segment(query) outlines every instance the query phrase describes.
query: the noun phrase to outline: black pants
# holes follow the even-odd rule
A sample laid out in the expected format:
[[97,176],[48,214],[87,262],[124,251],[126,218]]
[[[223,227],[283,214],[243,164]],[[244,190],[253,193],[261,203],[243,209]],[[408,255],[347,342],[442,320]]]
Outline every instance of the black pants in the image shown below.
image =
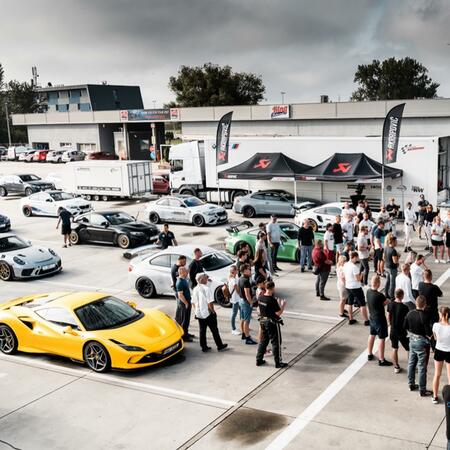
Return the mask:
[[217,318],[216,314],[210,314],[206,319],[202,319],[198,318],[197,319],[199,323],[199,335],[200,345],[202,349],[206,349],[207,345],[206,334],[207,328],[209,328],[213,336],[215,343],[218,348],[224,346],[219,333],[217,322]]
[[366,286],[368,284],[369,270],[370,272],[369,265],[369,261],[368,257],[366,260],[365,258],[360,260],[361,262],[361,267],[363,270],[364,275],[363,276],[363,282]]
[[175,317],[175,321],[183,328],[184,332],[184,336],[188,335],[190,321],[191,315],[191,303],[187,308],[182,301],[178,300],[177,301],[177,307]]
[[282,340],[280,326],[279,324],[268,319],[261,319],[260,324],[262,332],[262,336],[258,347],[256,359],[258,361],[262,361],[269,342],[270,340],[272,347],[272,351],[276,365],[280,363],[282,359],[281,356],[281,344]]
[[277,261],[277,257],[280,244],[279,242],[273,242],[273,246],[271,248],[272,264],[272,266],[275,270],[278,266]]
[[318,274],[316,280],[315,286],[316,290],[316,295],[319,296],[325,296],[325,286],[327,282],[329,275],[330,271],[323,271]]

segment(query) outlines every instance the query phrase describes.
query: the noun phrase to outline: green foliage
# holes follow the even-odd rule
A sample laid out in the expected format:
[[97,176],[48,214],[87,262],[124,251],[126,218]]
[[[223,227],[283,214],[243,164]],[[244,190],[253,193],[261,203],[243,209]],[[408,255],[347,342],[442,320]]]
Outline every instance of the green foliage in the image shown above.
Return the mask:
[[354,78],[354,82],[360,86],[352,94],[351,99],[359,101],[368,100],[392,100],[422,98],[435,98],[437,95],[437,90],[439,83],[434,82],[428,76],[428,70],[420,63],[416,60],[408,57],[401,59],[397,59],[393,57],[380,62],[379,60],[373,60],[371,64],[363,65],[359,65]]
[[176,77],[174,76],[170,77],[169,88],[176,96],[175,104],[172,106],[188,107],[211,106],[248,105],[254,105],[264,99],[265,87],[260,76],[250,73],[242,73],[233,72],[230,66],[221,66],[210,63],[207,63],[202,66],[181,66]]

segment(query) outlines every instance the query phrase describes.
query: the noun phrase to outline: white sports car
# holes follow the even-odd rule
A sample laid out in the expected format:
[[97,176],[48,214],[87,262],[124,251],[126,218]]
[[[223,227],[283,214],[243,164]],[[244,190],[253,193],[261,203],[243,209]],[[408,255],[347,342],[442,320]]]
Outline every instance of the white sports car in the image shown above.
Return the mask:
[[196,247],[200,248],[203,254],[201,260],[204,270],[208,275],[210,279],[209,284],[214,295],[214,299],[220,304],[226,306],[227,302],[224,299],[221,287],[226,282],[230,265],[234,264],[234,260],[227,254],[211,247],[186,244],[167,248],[167,249],[156,252],[146,256],[137,257],[131,261],[129,268],[129,279],[132,285],[143,298],[150,298],[156,295],[175,295],[172,287],[171,268],[181,254],[187,257],[186,267],[188,267],[192,259],[193,252]]
[[336,202],[326,204],[316,207],[305,210],[300,210],[296,215],[294,221],[298,226],[302,226],[305,219],[308,219],[314,231],[325,231],[325,228],[328,223],[334,223],[336,215],[342,215],[343,203]]
[[179,195],[175,196],[166,196],[158,200],[150,202],[146,206],[145,210],[151,223],[156,224],[161,221],[166,222],[173,222],[190,223],[196,226],[201,227],[205,225],[215,225],[228,222],[228,216],[226,210],[222,207],[209,203],[205,203],[196,197],[187,195]]
[[33,278],[55,273],[62,270],[61,259],[52,249],[38,246],[33,246],[30,242],[23,239],[12,233],[8,233],[0,237],[0,279],[4,281],[9,281],[15,279],[22,279]]
[[20,200],[20,206],[23,213],[26,217],[30,217],[34,215],[49,216],[58,217],[58,208],[63,207],[74,215],[82,214],[90,211],[93,209],[91,203],[83,199],[62,191],[54,190],[35,193]]

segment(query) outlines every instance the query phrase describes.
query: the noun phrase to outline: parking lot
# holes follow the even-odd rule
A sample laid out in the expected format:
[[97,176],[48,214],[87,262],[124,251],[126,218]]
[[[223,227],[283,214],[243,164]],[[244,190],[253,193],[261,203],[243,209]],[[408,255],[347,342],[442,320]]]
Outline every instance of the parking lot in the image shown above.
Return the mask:
[[[446,448],[443,404],[437,406],[409,391],[405,371],[395,376],[392,369],[368,362],[365,353],[368,331],[361,323],[351,327],[337,316],[338,302],[335,278],[328,281],[327,292],[333,301],[321,303],[314,295],[314,275],[300,272],[297,264],[281,263],[282,271],[276,281],[278,295],[288,300],[283,329],[283,361],[290,363],[287,369],[276,370],[271,356],[264,367],[255,367],[255,347],[244,345],[239,336],[231,336],[229,323],[230,309],[217,307],[220,333],[230,349],[225,352],[202,353],[197,339],[187,345],[182,355],[163,365],[130,373],[116,371],[102,375],[94,373],[82,365],[55,357],[23,354],[0,358],[0,449],[58,449],[164,449],[187,448],[201,449],[266,448],[330,448],[405,449]],[[0,286],[0,302],[23,295],[55,291],[103,291],[125,300],[134,300],[140,306],[157,308],[173,316],[175,311],[175,298],[161,297],[145,300],[139,297],[128,281],[128,263],[119,247],[84,245],[62,248],[62,240],[54,218],[25,217],[18,208],[19,197],[0,198],[0,213],[10,216],[13,231],[34,243],[52,248],[62,257],[64,271],[54,276],[37,280],[4,282]],[[171,225],[179,244],[201,244],[223,249],[226,226],[198,228],[186,225]],[[0,173],[7,174],[30,172],[43,177],[61,167],[52,164],[0,162]],[[131,201],[115,202],[94,202],[94,209],[121,209],[141,219],[144,203]],[[449,270],[445,264],[435,265],[429,258],[428,263],[443,291],[447,293]],[[198,336],[198,327],[194,317],[191,322],[191,332]],[[251,326],[256,336],[258,325],[255,313]],[[400,350],[401,366],[406,367],[405,353]],[[433,370],[430,362],[428,376],[430,388]],[[412,247],[422,248],[422,243],[417,240]],[[230,220],[241,220],[230,211]]]

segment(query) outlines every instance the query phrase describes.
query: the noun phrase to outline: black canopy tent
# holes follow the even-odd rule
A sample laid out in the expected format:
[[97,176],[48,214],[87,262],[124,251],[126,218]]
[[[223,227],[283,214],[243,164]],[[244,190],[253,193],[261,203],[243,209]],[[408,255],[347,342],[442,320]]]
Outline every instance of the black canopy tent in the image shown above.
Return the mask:
[[294,190],[295,202],[297,201],[296,182],[298,174],[305,173],[312,167],[299,162],[281,153],[257,153],[246,161],[233,167],[224,170],[218,173],[218,179],[225,179],[261,180],[284,180],[288,181],[292,180],[294,183]]

